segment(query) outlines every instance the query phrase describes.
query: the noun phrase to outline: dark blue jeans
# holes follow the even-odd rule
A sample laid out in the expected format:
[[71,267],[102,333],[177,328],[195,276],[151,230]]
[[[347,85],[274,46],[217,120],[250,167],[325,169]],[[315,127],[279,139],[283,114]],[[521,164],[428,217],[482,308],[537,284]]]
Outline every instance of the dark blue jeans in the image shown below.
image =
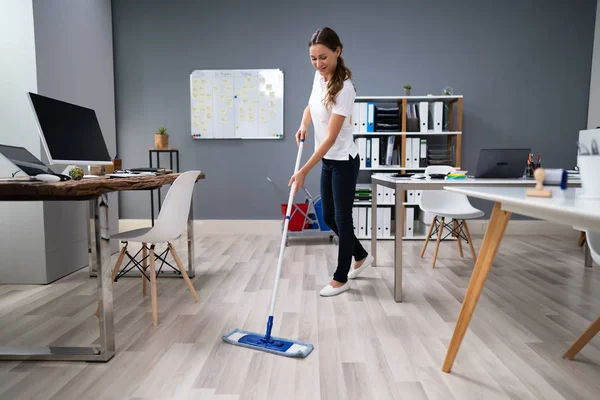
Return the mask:
[[353,158],[349,156],[349,160],[336,160],[322,159],[321,194],[323,209],[323,216],[325,223],[338,235],[338,263],[333,279],[342,283],[347,282],[353,255],[355,260],[363,260],[368,254],[355,236],[354,231],[352,212],[356,185],[360,163],[359,156]]

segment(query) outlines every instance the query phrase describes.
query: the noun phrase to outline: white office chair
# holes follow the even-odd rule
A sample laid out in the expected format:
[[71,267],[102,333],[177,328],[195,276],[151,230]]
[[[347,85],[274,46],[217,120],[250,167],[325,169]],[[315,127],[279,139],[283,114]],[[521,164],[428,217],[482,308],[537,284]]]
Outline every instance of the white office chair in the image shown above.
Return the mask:
[[[137,229],[113,235],[110,239],[117,239],[124,243],[113,271],[112,277],[114,281],[136,266],[142,274],[142,290],[144,297],[146,293],[146,279],[151,281],[151,292],[153,319],[154,326],[158,325],[158,314],[155,259],[160,260],[173,268],[165,259],[170,251],[188,288],[197,303],[199,299],[186,271],[171,242],[179,236],[186,227],[194,186],[200,171],[188,171],[181,174],[173,183],[166,196],[163,206],[155,223],[154,227]],[[128,242],[142,243],[142,248],[132,257],[127,250]],[[159,255],[154,252],[156,243],[167,243],[167,249]],[[119,274],[119,270],[125,254],[131,260]],[[141,252],[143,252],[141,265],[135,257]],[[150,267],[149,278],[146,273],[148,257],[150,261]],[[135,265],[128,270],[127,266],[131,263]],[[150,255],[146,255],[149,249]]]
[[[445,190],[424,190],[420,196],[419,207],[424,211],[435,215],[428,231],[424,246],[421,252],[421,257],[423,257],[431,236],[437,234],[437,241],[432,263],[432,267],[435,267],[438,251],[444,228],[450,232],[443,239],[451,235],[456,235],[460,254],[463,257],[461,238],[465,240],[469,245],[474,261],[476,261],[477,256],[474,249],[466,221],[468,219],[473,219],[483,216],[484,212],[473,207],[466,196],[456,193],[449,192]],[[427,179],[433,174],[448,174],[456,169],[449,166],[428,166],[425,171],[425,175]],[[450,222],[446,222],[446,219],[450,219],[452,223],[452,228],[450,228]]]
[[[593,337],[600,332],[600,316],[595,319],[573,343],[564,354],[563,357],[570,359],[574,358],[582,348],[586,346]],[[600,232],[594,232],[587,230],[586,233],[586,239],[593,261],[600,265]]]

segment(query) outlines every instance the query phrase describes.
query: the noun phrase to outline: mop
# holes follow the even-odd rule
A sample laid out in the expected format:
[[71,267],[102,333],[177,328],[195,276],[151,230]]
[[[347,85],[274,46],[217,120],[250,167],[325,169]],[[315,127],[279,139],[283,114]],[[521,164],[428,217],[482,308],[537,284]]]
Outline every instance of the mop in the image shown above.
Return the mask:
[[[294,186],[289,195],[289,196],[281,243],[274,287],[271,300],[269,315],[266,328],[266,332],[264,335],[256,333],[235,329],[229,334],[222,336],[223,341],[231,344],[289,357],[298,357],[303,358],[309,355],[313,348],[311,344],[301,342],[293,340],[271,336],[273,324],[273,317],[282,263],[284,254],[285,244],[292,206]],[[304,140],[301,140],[295,165],[294,174],[298,171],[304,144]]]

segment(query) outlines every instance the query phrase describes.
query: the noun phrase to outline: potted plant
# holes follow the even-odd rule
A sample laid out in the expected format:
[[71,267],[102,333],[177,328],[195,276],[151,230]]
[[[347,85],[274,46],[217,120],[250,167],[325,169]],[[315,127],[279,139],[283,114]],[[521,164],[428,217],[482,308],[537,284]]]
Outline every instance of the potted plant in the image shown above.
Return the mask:
[[160,127],[157,131],[154,136],[155,138],[155,148],[159,149],[163,149],[168,148],[168,139],[167,128],[163,127]]
[[405,85],[403,86],[404,90],[404,95],[406,96],[410,96],[411,85]]

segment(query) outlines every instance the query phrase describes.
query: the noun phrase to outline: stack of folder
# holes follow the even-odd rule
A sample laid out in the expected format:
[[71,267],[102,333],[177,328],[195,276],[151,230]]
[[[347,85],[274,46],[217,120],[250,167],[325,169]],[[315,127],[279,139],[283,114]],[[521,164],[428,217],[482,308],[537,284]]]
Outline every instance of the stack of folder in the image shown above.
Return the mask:
[[399,107],[381,107],[375,106],[375,132],[400,132]]

